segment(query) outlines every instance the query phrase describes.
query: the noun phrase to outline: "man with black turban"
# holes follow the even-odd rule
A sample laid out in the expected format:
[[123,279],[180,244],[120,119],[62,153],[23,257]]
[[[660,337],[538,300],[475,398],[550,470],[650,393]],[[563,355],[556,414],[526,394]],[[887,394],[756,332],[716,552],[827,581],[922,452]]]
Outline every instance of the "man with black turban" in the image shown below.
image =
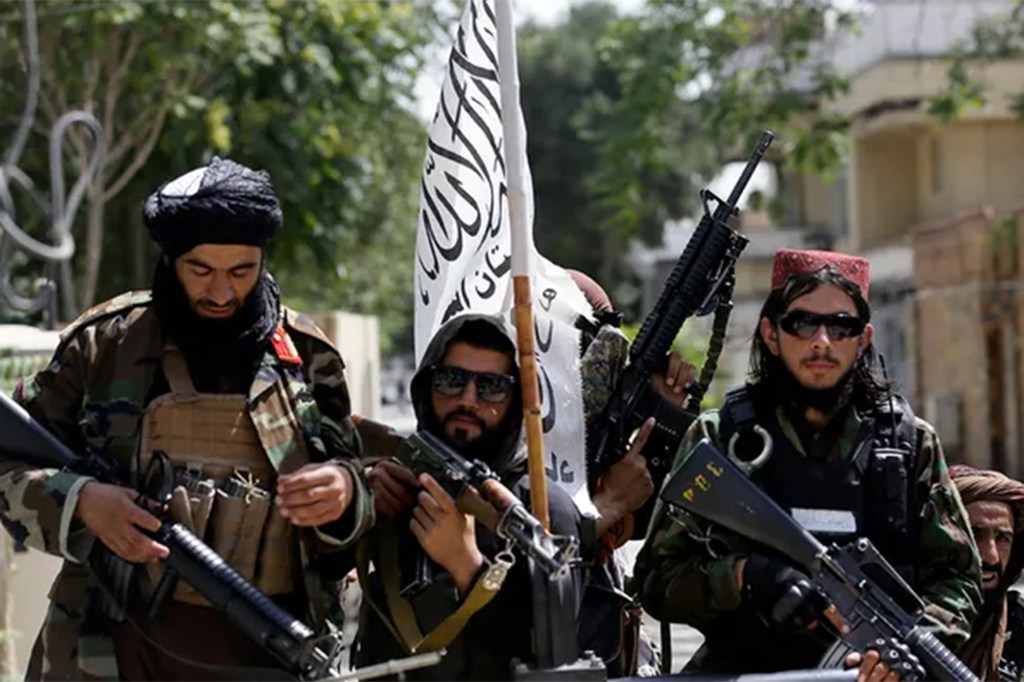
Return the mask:
[[1021,577],[1024,567],[1024,524],[1021,519],[1024,508],[1024,484],[994,470],[981,470],[962,465],[950,467],[950,474],[965,505],[981,559],[983,605],[973,624],[970,639],[960,652],[961,659],[982,679],[1006,682],[1024,680],[1024,595],[1019,591],[1010,589]]
[[[45,427],[76,451],[92,450],[117,465],[129,487],[109,485],[72,473],[0,460],[0,516],[6,529],[22,542],[66,559],[50,596],[52,604],[32,654],[26,679],[256,679],[279,664],[183,580],[173,583],[167,599],[154,606],[153,594],[163,575],[168,549],[138,530],[157,529],[161,513],[193,530],[232,566],[285,609],[324,633],[327,607],[336,602],[335,586],[350,563],[342,554],[373,522],[372,500],[356,462],[361,450],[349,414],[350,406],[339,352],[309,318],[281,305],[276,284],[266,268],[265,248],[282,227],[283,217],[268,174],[217,158],[163,186],[145,201],[145,223],[161,251],[151,292],[129,293],[95,307],[65,329],[51,365],[17,388],[15,398]],[[102,546],[134,567],[119,593],[98,589],[87,558]],[[140,493],[152,495],[150,472],[172,470],[166,513],[139,505]]]

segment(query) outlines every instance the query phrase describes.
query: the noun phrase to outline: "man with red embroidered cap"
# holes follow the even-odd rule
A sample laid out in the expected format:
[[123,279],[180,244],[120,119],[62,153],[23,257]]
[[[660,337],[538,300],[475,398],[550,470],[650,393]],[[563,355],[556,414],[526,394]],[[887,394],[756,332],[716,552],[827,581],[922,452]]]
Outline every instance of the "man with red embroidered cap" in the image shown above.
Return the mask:
[[[950,478],[937,435],[931,426],[914,415],[908,403],[892,390],[878,366],[868,303],[869,263],[864,259],[831,252],[784,250],[776,253],[771,284],[753,339],[748,383],[729,392],[722,408],[705,413],[694,423],[681,446],[676,466],[686,459],[697,442],[706,438],[749,472],[750,477],[806,529],[828,545],[867,536],[926,602],[926,619],[949,645],[965,642],[980,601],[980,565],[963,505]],[[657,619],[690,624],[703,632],[706,641],[689,668],[711,672],[765,672],[816,667],[835,638],[831,608],[802,572],[764,546],[685,513],[676,521],[659,507],[636,565],[644,606]],[[852,655],[846,664],[860,667],[858,680],[898,680],[898,674],[879,662],[878,651]]]
[[[309,318],[281,305],[277,285],[267,269],[265,250],[284,222],[270,176],[225,159],[217,159],[164,185],[147,199],[143,212],[150,234],[161,250],[151,292],[129,293],[97,306],[66,328],[51,364],[16,391],[15,397],[42,425],[75,451],[92,450],[115,465],[128,487],[110,485],[65,471],[33,468],[14,461],[0,461],[0,518],[16,540],[66,560],[50,595],[52,604],[29,663],[27,679],[129,679],[152,680],[237,679],[282,675],[276,660],[183,580],[176,581],[160,609],[149,608],[169,550],[138,530],[159,528],[159,510],[137,505],[151,471],[172,471],[167,516],[191,529],[239,572],[296,617],[325,633],[327,609],[337,596],[332,590],[351,562],[343,552],[373,523],[372,499],[356,461],[360,455],[339,353]],[[97,589],[88,556],[104,547],[125,562],[122,580],[104,579],[108,595]]]

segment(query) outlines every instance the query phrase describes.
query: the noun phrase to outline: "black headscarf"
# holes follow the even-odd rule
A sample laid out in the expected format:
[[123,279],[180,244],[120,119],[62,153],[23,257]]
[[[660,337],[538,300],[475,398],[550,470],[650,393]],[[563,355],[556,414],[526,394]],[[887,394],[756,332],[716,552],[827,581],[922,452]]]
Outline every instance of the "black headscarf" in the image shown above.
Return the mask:
[[283,215],[268,173],[250,169],[230,160],[215,157],[208,166],[199,168],[165,184],[146,200],[144,208],[145,222],[152,238],[164,253],[156,267],[152,289],[154,306],[166,333],[184,353],[198,390],[218,390],[226,385],[240,389],[248,386],[269,340],[279,322],[280,302],[278,287],[262,262],[259,280],[235,314],[226,319],[203,319],[193,311],[173,267],[176,258],[202,244],[236,244],[266,247],[283,226]]
[[166,184],[149,196],[144,205],[144,218],[151,237],[166,255],[173,260],[200,244],[240,244],[266,247],[283,226],[283,215],[269,175],[264,171],[255,171],[230,160],[215,157],[208,166],[196,169]]

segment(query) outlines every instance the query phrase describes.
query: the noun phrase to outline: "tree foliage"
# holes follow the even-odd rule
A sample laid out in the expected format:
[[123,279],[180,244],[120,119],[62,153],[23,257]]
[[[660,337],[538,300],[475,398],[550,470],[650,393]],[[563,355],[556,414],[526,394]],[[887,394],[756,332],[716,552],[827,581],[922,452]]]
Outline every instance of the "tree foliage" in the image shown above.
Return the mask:
[[537,203],[536,233],[545,255],[566,266],[584,269],[612,292],[618,306],[630,306],[621,294],[628,276],[624,256],[631,240],[638,238],[650,244],[658,244],[666,221],[698,214],[699,189],[719,171],[723,163],[744,157],[764,127],[778,133],[772,157],[822,174],[836,170],[842,162],[848,121],[824,112],[821,103],[845,91],[848,84],[817,57],[814,49],[828,27],[844,29],[853,19],[826,0],[652,0],[636,15],[618,16],[611,6],[597,2],[576,7],[562,26],[528,27],[519,34],[522,92]]
[[[948,85],[946,90],[935,95],[928,103],[928,110],[944,123],[949,123],[970,109],[983,107],[988,102],[985,85],[970,68],[970,64],[1009,59],[1018,59],[1024,56],[1024,0],[1018,0],[1010,10],[1004,14],[981,19],[972,26],[969,38],[954,50],[948,72]],[[1024,118],[1024,92],[1020,92],[1011,103],[1011,107],[1018,116]]]
[[535,188],[536,215],[534,228],[539,248],[548,257],[562,265],[585,271],[607,287],[619,305],[629,305],[621,285],[628,276],[624,257],[631,239],[640,238],[653,245],[660,242],[664,222],[681,217],[694,206],[700,179],[711,172],[708,153],[695,133],[697,125],[691,112],[673,101],[656,111],[651,110],[645,124],[647,146],[643,151],[630,147],[639,136],[624,135],[620,127],[628,93],[624,88],[614,53],[602,47],[619,20],[615,8],[605,3],[592,3],[574,8],[566,24],[554,27],[528,25],[520,31],[519,44],[523,110],[528,132],[528,151]]
[[[454,15],[452,4],[407,0],[215,0],[203,3],[156,1],[40,6],[39,28],[43,81],[40,132],[68,108],[79,107],[95,113],[111,143],[103,171],[88,196],[86,235],[75,263],[81,306],[130,286],[147,286],[153,252],[144,237],[140,213],[143,198],[162,183],[220,154],[271,172],[285,211],[286,228],[271,254],[271,263],[290,294],[319,308],[336,307],[384,315],[386,330],[402,325],[412,308],[394,297],[396,275],[384,265],[401,249],[411,257],[415,222],[415,178],[421,162],[423,125],[410,113],[414,83],[425,53]],[[0,24],[5,39],[0,54],[3,93],[0,116],[5,131],[12,130],[21,106],[25,54],[16,21]],[[69,170],[81,165],[81,140],[66,153]],[[43,158],[44,135],[33,140],[36,159]],[[101,267],[105,256],[109,264],[129,262],[133,267]]]

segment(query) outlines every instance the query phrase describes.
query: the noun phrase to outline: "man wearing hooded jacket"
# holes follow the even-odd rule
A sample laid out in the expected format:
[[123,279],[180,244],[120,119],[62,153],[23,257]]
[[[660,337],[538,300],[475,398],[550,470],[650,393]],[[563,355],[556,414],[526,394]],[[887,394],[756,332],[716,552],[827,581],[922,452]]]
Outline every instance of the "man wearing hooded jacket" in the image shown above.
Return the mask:
[[[364,606],[355,661],[360,667],[407,655],[409,625],[401,623],[402,599],[419,635],[431,632],[461,607],[505,547],[494,534],[457,510],[453,499],[427,474],[417,479],[396,464],[381,462],[370,475],[381,517],[372,535],[374,567],[363,593],[370,606]],[[411,394],[419,428],[439,436],[467,458],[481,460],[500,476],[502,483],[529,506],[529,487],[525,450],[520,448],[521,398],[514,344],[501,328],[491,320],[462,318],[451,321],[435,335],[412,382]],[[531,660],[533,620],[531,579],[525,558],[517,553],[514,565],[496,595],[470,617],[438,665],[408,673],[409,679],[478,680],[510,679],[512,659]],[[581,517],[569,495],[555,485],[548,489],[551,533],[579,537]],[[434,567],[429,585],[414,594],[403,589],[415,581],[413,556],[422,548]],[[388,553],[397,558],[397,579],[389,577]],[[579,595],[579,572],[574,568],[573,577]]]
[[[239,666],[277,667],[276,661],[181,579],[156,619],[149,617],[147,605],[169,550],[138,530],[157,530],[160,520],[136,502],[151,466],[165,457],[175,473],[169,516],[189,527],[282,607],[323,632],[335,577],[328,568],[373,520],[372,501],[355,461],[360,445],[351,422],[342,361],[336,349],[309,318],[280,305],[277,285],[267,270],[265,249],[284,221],[269,176],[228,160],[217,159],[165,185],[147,199],[144,214],[149,233],[162,251],[151,291],[126,294],[93,308],[65,329],[51,364],[16,390],[15,397],[34,418],[77,453],[90,449],[116,466],[130,487],[110,485],[72,473],[0,460],[0,518],[17,541],[66,559],[50,595],[52,603],[30,659],[27,679],[239,679]],[[98,542],[133,567],[122,604],[132,620],[122,618],[98,588],[88,560]]]

